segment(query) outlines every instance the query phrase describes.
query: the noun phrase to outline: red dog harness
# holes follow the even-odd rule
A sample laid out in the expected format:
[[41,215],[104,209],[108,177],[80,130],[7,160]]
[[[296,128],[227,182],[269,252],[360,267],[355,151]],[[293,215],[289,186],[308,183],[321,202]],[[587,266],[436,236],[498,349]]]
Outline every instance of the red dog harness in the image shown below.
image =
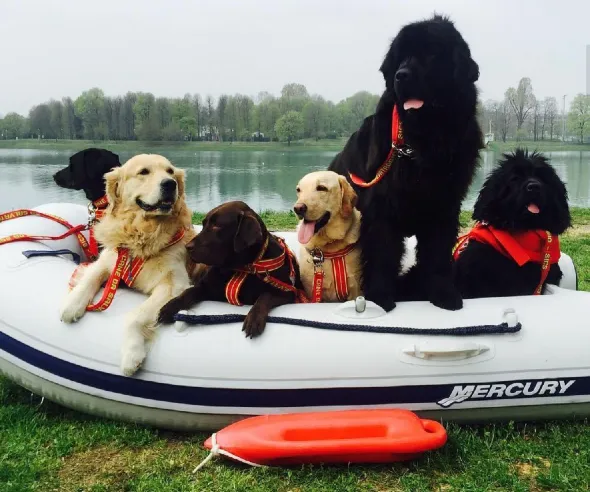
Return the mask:
[[96,200],[91,202],[88,207],[90,220],[89,221],[90,228],[89,235],[89,245],[90,251],[92,258],[96,259],[99,253],[98,249],[98,245],[94,236],[93,224],[100,221],[104,215],[108,204],[108,199],[106,195]]
[[412,151],[411,149],[404,149],[404,140],[402,127],[397,109],[397,105],[394,105],[392,112],[392,127],[391,148],[385,161],[378,169],[374,178],[370,181],[366,182],[361,178],[351,172],[349,174],[351,181],[359,187],[368,188],[379,182],[387,173],[390,170],[396,155],[411,155]]
[[336,294],[339,301],[344,302],[348,297],[349,292],[348,285],[346,263],[345,258],[356,246],[356,242],[341,250],[333,252],[328,252],[324,253],[321,249],[315,248],[310,252],[314,266],[314,276],[312,290],[312,303],[320,303],[322,299],[322,289],[325,274],[323,268],[323,264],[325,260],[331,260],[332,264],[332,271],[335,284]]
[[[266,253],[269,243],[269,238],[268,236],[256,260],[252,263],[240,269],[235,269],[235,272],[228,282],[225,289],[225,295],[227,300],[230,304],[239,306],[243,305],[239,300],[239,294],[242,286],[248,275],[255,275],[263,281],[282,291],[295,293],[296,301],[300,303],[305,303],[309,302],[303,291],[295,287],[295,260],[293,254],[284,241],[280,238],[273,236],[279,243],[282,249],[281,253],[278,257],[269,259],[262,259]],[[291,284],[288,284],[270,275],[269,273],[277,270],[283,266],[287,259],[289,262]]]
[[[45,218],[61,224],[68,229],[64,234],[57,236],[53,236],[18,234],[14,234],[0,239],[0,245],[19,241],[60,240],[75,235],[86,256],[90,261],[94,261],[98,255],[98,248],[93,234],[92,225],[104,215],[104,209],[108,203],[106,195],[98,200],[92,202],[89,206],[90,217],[88,223],[84,225],[74,226],[60,217],[53,215],[27,209],[22,209],[0,214],[0,222],[6,221],[21,217],[30,216],[35,216]],[[90,241],[87,241],[82,231],[90,229]]]
[[[143,258],[131,258],[128,248],[121,247],[117,249],[117,261],[107,281],[102,295],[99,301],[86,307],[86,311],[104,311],[110,306],[114,298],[120,282],[123,281],[127,287],[132,287],[147,260]],[[166,248],[178,243],[185,235],[185,230],[181,228],[172,238],[165,247]],[[85,268],[88,264],[82,264],[72,273],[72,278],[77,275],[79,267]]]
[[551,265],[558,263],[560,256],[560,246],[558,236],[553,236],[549,231],[537,230],[521,232],[512,234],[504,230],[498,229],[486,223],[477,223],[469,233],[459,238],[453,250],[453,258],[456,260],[472,239],[481,243],[491,246],[505,257],[513,259],[520,267],[530,261],[541,265],[541,279],[533,294],[537,295],[541,294],[542,288],[548,274]]

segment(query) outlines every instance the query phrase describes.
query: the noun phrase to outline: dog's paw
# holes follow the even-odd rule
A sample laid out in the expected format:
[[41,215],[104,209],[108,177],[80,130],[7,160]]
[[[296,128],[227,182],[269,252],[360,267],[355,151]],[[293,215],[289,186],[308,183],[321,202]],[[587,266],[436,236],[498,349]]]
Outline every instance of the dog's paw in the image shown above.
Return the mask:
[[84,300],[75,295],[70,294],[67,295],[62,304],[60,310],[60,321],[67,323],[72,323],[78,321],[85,314],[87,305]]
[[248,314],[245,319],[243,325],[242,330],[247,338],[254,338],[262,334],[264,330],[266,325],[267,317],[258,311],[253,307]]
[[393,310],[396,306],[396,303],[393,297],[389,296],[374,296],[370,298],[366,296],[366,298],[381,307],[384,311],[389,312]]
[[121,371],[125,376],[131,376],[138,370],[147,355],[144,341],[140,343],[131,344],[123,348],[122,352],[121,367],[120,365]]
[[174,322],[174,317],[179,310],[175,307],[175,300],[173,299],[164,305],[161,309],[158,315],[157,322],[165,324],[170,324]]
[[429,301],[434,305],[440,308],[453,311],[462,309],[463,305],[463,300],[459,292],[451,282],[435,282],[432,282],[429,298]]

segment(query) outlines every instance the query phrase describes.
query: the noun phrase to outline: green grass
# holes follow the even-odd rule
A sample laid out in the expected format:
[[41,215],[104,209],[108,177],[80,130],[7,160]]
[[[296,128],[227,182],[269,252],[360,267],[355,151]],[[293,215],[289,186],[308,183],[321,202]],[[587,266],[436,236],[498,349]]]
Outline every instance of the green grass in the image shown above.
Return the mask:
[[489,149],[491,150],[503,152],[510,151],[517,147],[517,146],[526,147],[530,150],[537,150],[541,152],[556,151],[590,151],[590,144],[564,143],[557,141],[509,141],[505,142],[499,141],[494,141],[489,144]]
[[341,151],[346,141],[345,139],[324,140],[306,139],[292,142],[290,146],[282,142],[178,142],[164,141],[156,142],[134,141],[49,140],[25,139],[19,140],[0,140],[0,149],[33,149],[56,150],[82,150],[89,147],[96,147],[105,148],[114,152],[120,151],[141,152],[146,150],[163,149],[191,150],[198,151],[222,151],[297,151]]
[[[217,457],[195,476],[191,474],[192,468],[206,456],[201,444],[208,435],[201,433],[184,434],[167,432],[87,416],[40,399],[5,379],[0,378],[0,492],[44,491],[242,491],[246,492],[311,491],[474,491],[539,491],[543,490],[582,491],[590,488],[590,427],[587,422],[552,422],[533,424],[499,424],[480,426],[447,425],[449,440],[443,448],[410,463],[373,466],[306,466],[272,469],[251,469]],[[562,249],[572,256],[577,266],[581,289],[590,291],[590,209],[573,209],[574,229],[561,237]],[[296,220],[292,213],[262,213],[270,229],[286,230],[295,228]],[[463,227],[470,225],[470,213],[464,212],[461,217]],[[195,213],[198,222],[203,216]]]
[[[257,151],[331,151],[338,152],[343,148],[346,142],[346,137],[332,140],[326,139],[317,141],[313,139],[304,139],[293,142],[290,146],[283,142],[172,142],[168,141],[154,142],[135,141],[49,140],[26,139],[14,140],[0,140],[0,148],[60,150],[80,150],[90,147],[100,147],[115,151],[130,151],[128,152],[163,149],[194,150]],[[508,151],[519,145],[542,151],[558,151],[562,150],[573,151],[590,151],[590,144],[563,143],[556,141],[523,141],[519,142],[513,141],[504,142],[496,141],[489,144],[489,149],[497,151]]]

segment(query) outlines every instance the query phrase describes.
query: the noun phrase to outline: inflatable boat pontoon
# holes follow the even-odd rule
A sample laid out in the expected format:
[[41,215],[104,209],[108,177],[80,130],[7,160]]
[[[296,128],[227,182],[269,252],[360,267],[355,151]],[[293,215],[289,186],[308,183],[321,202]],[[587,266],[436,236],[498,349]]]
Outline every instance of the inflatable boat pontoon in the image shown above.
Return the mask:
[[[292,305],[276,308],[263,336],[252,340],[244,338],[239,322],[210,325],[189,325],[183,322],[160,327],[142,369],[132,377],[124,377],[118,368],[124,315],[146,297],[128,289],[119,290],[110,308],[103,312],[90,312],[72,326],[59,322],[59,307],[76,265],[69,256],[30,256],[26,251],[70,250],[85,258],[76,238],[70,237],[59,241],[21,242],[0,245],[0,372],[23,387],[58,403],[89,413],[168,428],[215,430],[244,416],[325,410],[373,408],[406,408],[425,418],[464,421],[590,416],[590,293],[576,291],[576,274],[571,259],[563,253],[560,263],[565,275],[560,287],[550,286],[546,295],[466,300],[462,310],[454,312],[439,309],[427,302],[402,302],[389,314],[370,302]],[[62,225],[36,217],[23,217],[0,224],[0,238],[16,233],[59,235],[65,231]],[[63,217],[72,224],[87,223],[87,208],[70,204],[47,204],[36,209]],[[245,314],[249,308],[205,301],[190,312],[198,315]],[[298,245],[295,233],[279,233],[296,252]],[[406,266],[413,262],[411,247]]]

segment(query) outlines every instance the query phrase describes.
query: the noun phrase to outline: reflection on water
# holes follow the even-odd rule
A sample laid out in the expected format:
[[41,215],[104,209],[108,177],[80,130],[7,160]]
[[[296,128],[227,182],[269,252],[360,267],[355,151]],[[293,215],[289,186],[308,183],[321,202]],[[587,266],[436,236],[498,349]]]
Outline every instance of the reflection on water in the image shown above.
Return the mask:
[[[298,180],[306,173],[327,168],[335,152],[223,151],[179,151],[159,148],[152,150],[166,156],[176,165],[185,169],[187,173],[187,184],[186,191],[189,205],[193,210],[206,211],[228,200],[241,199],[257,211],[268,210],[290,210],[295,200],[295,187]],[[54,184],[51,175],[67,164],[69,156],[75,151],[56,151],[9,149],[0,149],[0,212],[16,208],[33,207],[40,204],[58,201],[85,204],[86,200],[82,192],[61,189]],[[557,151],[547,153],[562,180],[567,184],[570,202],[574,206],[590,207],[590,152]],[[482,153],[481,166],[475,178],[468,196],[463,204],[463,208],[471,208],[487,173],[494,167],[500,155],[490,151]],[[123,163],[134,154],[133,152],[118,152]]]

